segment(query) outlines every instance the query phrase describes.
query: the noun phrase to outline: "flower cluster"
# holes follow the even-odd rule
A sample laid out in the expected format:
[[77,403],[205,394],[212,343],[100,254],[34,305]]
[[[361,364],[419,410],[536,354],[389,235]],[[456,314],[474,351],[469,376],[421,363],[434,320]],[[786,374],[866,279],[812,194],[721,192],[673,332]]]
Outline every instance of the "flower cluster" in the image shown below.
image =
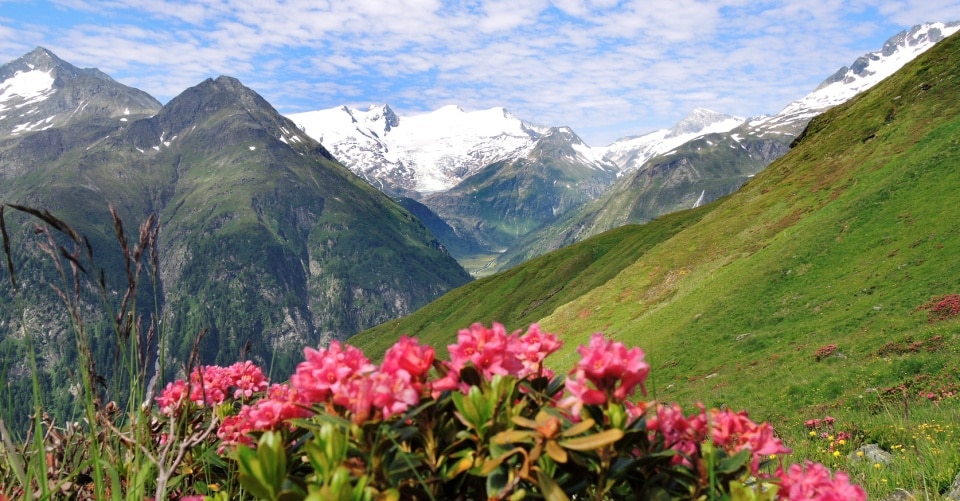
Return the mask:
[[948,294],[932,299],[926,303],[916,308],[916,310],[927,310],[929,322],[940,321],[955,317],[960,316],[960,294]]
[[448,347],[451,358],[450,368],[458,372],[469,362],[480,371],[483,377],[490,378],[497,374],[507,374],[522,378],[534,375],[540,375],[543,370],[542,362],[547,356],[560,348],[561,343],[554,335],[541,332],[537,324],[531,325],[527,332],[521,336],[518,330],[508,336],[502,324],[494,323],[490,329],[476,322],[470,328],[458,331],[458,343]]
[[787,454],[791,452],[774,433],[772,426],[768,423],[758,424],[750,420],[746,412],[736,412],[714,409],[707,411],[703,405],[698,406],[699,412],[687,417],[677,404],[669,405],[657,404],[646,420],[646,427],[651,433],[652,440],[658,435],[662,436],[666,445],[680,453],[673,458],[674,464],[692,465],[690,458],[697,454],[702,443],[708,439],[715,445],[732,455],[744,450],[750,450],[750,470],[753,475],[758,474],[761,462],[770,456]]
[[836,352],[838,347],[834,344],[828,344],[817,349],[814,354],[814,359],[818,362],[832,355]]
[[960,395],[960,383],[951,374],[943,375],[917,374],[897,385],[884,388],[878,391],[878,395],[882,401],[887,402],[895,401],[900,402],[907,398],[915,396],[934,402],[939,402],[945,399],[954,398]]
[[844,453],[842,449],[847,446],[853,436],[850,432],[835,429],[835,418],[828,415],[823,418],[817,418],[808,420],[804,422],[805,427],[810,431],[808,433],[810,440],[820,443],[826,442],[826,447],[820,451],[830,454],[835,458],[839,457]]
[[862,487],[849,483],[849,478],[844,472],[838,472],[832,479],[830,470],[821,464],[805,461],[804,465],[793,464],[785,472],[781,467],[776,474],[781,483],[778,493],[778,498],[790,501],[811,500],[830,501],[865,500],[866,494]]
[[465,392],[470,386],[461,381],[460,374],[462,369],[470,365],[476,369],[484,379],[490,379],[497,375],[510,375],[521,379],[531,376],[554,376],[551,371],[543,367],[543,360],[561,347],[561,343],[555,335],[541,332],[538,324],[532,324],[526,333],[521,336],[519,330],[508,335],[503,325],[495,322],[490,329],[479,323],[474,323],[467,329],[463,329],[458,332],[457,344],[449,345],[450,362],[442,365],[447,375],[435,383],[434,389],[440,391],[457,388]]
[[243,405],[238,413],[224,418],[217,431],[218,438],[222,441],[221,452],[228,446],[241,444],[246,445],[253,445],[251,433],[255,431],[275,430],[285,426],[289,428],[288,421],[295,418],[310,417],[314,413],[307,407],[308,403],[295,388],[284,384],[274,384],[269,387],[266,396],[249,405]]
[[304,348],[305,361],[299,364],[289,383],[298,397],[297,404],[304,406],[327,405],[346,409],[354,422],[361,423],[371,419],[387,419],[406,410],[419,402],[426,383],[428,373],[435,359],[435,352],[432,347],[420,345],[416,340],[405,336],[386,352],[384,362],[379,368],[370,362],[359,349],[333,341],[328,348]]
[[179,380],[169,383],[156,399],[162,414],[173,415],[188,400],[200,406],[216,406],[226,401],[228,397],[238,400],[252,399],[253,395],[267,389],[268,382],[261,369],[249,361],[235,363],[229,367],[211,366],[201,366],[192,371],[189,376],[189,381]]
[[[640,348],[629,348],[595,333],[578,351],[581,357],[566,377],[557,377],[543,366],[545,357],[562,346],[558,338],[533,325],[524,333],[507,333],[503,326],[474,324],[458,332],[457,343],[448,346],[449,361],[438,360],[434,348],[404,336],[386,352],[378,367],[357,348],[334,341],[326,348],[307,348],[289,383],[268,385],[261,370],[248,361],[225,368],[206,366],[193,371],[187,379],[171,383],[156,400],[162,414],[175,418],[184,401],[194,402],[219,422],[216,435],[219,448],[237,460],[243,488],[267,497],[307,495],[285,490],[309,483],[309,491],[332,497],[363,491],[365,497],[445,497],[455,496],[505,498],[524,491],[545,493],[556,488],[578,496],[591,488],[613,500],[659,492],[710,497],[749,481],[759,491],[776,489],[777,499],[866,499],[861,488],[851,485],[847,476],[813,463],[778,468],[775,474],[762,468],[762,463],[791,452],[775,434],[771,424],[753,422],[746,413],[707,408],[701,404],[688,416],[679,405],[632,399],[638,388],[643,395],[650,368]],[[290,481],[284,472],[289,461],[302,462],[303,476]],[[833,426],[833,417],[805,423],[815,433]],[[690,479],[689,484],[655,484],[669,478]]]
[[620,342],[607,341],[602,334],[597,333],[592,336],[588,346],[580,346],[577,351],[583,356],[568,376],[565,387],[571,394],[560,406],[569,406],[575,416],[579,416],[583,405],[602,405],[608,403],[622,403],[633,394],[638,385],[645,396],[646,394],[644,383],[650,369],[649,364],[644,361],[644,352],[639,348],[628,349]]

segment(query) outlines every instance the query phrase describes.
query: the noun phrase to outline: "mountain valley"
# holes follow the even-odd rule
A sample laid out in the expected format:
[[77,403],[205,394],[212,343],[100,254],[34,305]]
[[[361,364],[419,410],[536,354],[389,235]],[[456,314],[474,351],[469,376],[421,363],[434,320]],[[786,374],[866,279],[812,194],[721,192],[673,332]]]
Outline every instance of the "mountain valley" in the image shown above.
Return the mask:
[[[41,48],[0,67],[0,193],[8,207],[3,217],[11,245],[12,281],[4,281],[0,348],[16,355],[10,374],[26,374],[24,330],[35,333],[54,408],[66,411],[72,406],[66,378],[78,355],[70,340],[72,320],[59,295],[74,285],[56,282],[57,271],[40,246],[45,236],[32,234],[36,220],[16,207],[43,208],[84,236],[93,252],[76,296],[96,333],[101,370],[110,373],[112,318],[96,311],[123,295],[125,256],[108,206],[113,205],[133,242],[136,225],[156,213],[155,274],[145,271],[135,299],[144,332],[151,330],[169,355],[164,372],[180,371],[196,349],[203,364],[249,357],[279,373],[288,373],[304,346],[349,338],[374,353],[403,333],[418,334],[440,347],[466,322],[542,323],[574,344],[596,329],[658,351],[665,397],[681,399],[705,392],[706,383],[678,384],[676,377],[735,367],[735,348],[718,349],[716,363],[683,356],[685,330],[722,345],[728,335],[744,335],[751,350],[765,355],[782,341],[799,350],[845,336],[843,326],[885,321],[911,336],[928,333],[899,317],[932,295],[949,292],[949,256],[926,257],[915,249],[950,248],[955,231],[948,221],[921,220],[909,235],[911,246],[893,246],[880,228],[921,217],[905,205],[871,223],[872,202],[844,201],[846,192],[873,189],[875,199],[895,187],[872,179],[866,163],[881,171],[887,163],[866,147],[904,155],[904,161],[927,162],[907,154],[921,143],[942,151],[944,138],[924,127],[949,127],[950,104],[924,105],[952,90],[949,48],[924,52],[960,25],[933,23],[896,35],[879,53],[865,56],[774,116],[741,118],[698,108],[671,129],[625,138],[605,147],[588,147],[571,128],[530,125],[500,108],[473,113],[451,106],[420,117],[400,117],[386,105],[359,111],[345,107],[285,117],[253,91],[229,76],[205,80],[164,104],[95,70],[76,68]],[[859,223],[868,225],[856,244],[893,255],[844,253],[826,262],[831,242]],[[885,289],[882,307],[849,320],[839,308],[866,308],[876,287],[889,287],[895,275],[910,285],[897,293]],[[938,67],[929,61],[947,61],[936,82],[919,84],[895,70]],[[883,278],[872,280],[840,266],[847,261],[877,263]],[[827,284],[831,273],[848,278],[839,297],[814,288],[814,279]],[[889,267],[895,262],[928,282],[922,286]],[[859,110],[871,95],[887,96],[870,111]],[[53,248],[71,256],[71,243],[60,235]],[[898,171],[890,175],[907,188],[906,177],[933,175]],[[796,317],[829,314],[829,327]],[[747,305],[772,299],[778,303],[753,314]],[[811,334],[805,342],[785,332],[788,326]],[[29,380],[19,379],[13,394],[28,395]],[[858,208],[827,216],[842,202]],[[795,295],[787,294],[785,283],[802,282]],[[841,229],[829,238],[814,231],[820,228]],[[932,191],[948,207],[951,193]],[[817,242],[817,248],[793,248],[800,242]],[[875,346],[881,339],[867,336],[863,346]],[[925,112],[932,122],[912,121]],[[731,375],[730,384],[751,385]],[[820,145],[838,134],[847,139]],[[149,248],[141,257],[149,270]],[[909,126],[920,132],[905,139]]]
[[[938,321],[925,312],[940,299],[960,293],[960,252],[959,148],[960,106],[954,97],[960,88],[960,38],[952,35],[874,87],[814,118],[788,151],[734,192],[697,207],[667,214],[642,225],[625,225],[564,247],[452,291],[413,314],[358,334],[349,341],[371,355],[381,353],[405,332],[439,348],[454,343],[465,321],[504,324],[509,332],[536,323],[566,342],[552,366],[565,371],[581,356],[575,349],[598,331],[629,346],[642,346],[651,367],[650,392],[655,400],[716,407],[749,408],[753,415],[804,436],[803,420],[823,416],[879,413],[896,420],[957,383],[957,319]],[[913,350],[901,347],[944,341],[941,348]],[[957,471],[953,466],[945,486],[936,487],[942,494]],[[882,441],[872,429],[857,432]]]
[[[892,36],[879,51],[868,53],[824,80],[813,92],[789,104],[776,115],[744,118],[697,108],[672,127],[621,139],[602,147],[587,147],[572,130],[565,148],[577,148],[580,154],[563,161],[566,170],[575,162],[580,170],[612,172],[616,177],[601,188],[592,180],[574,197],[567,196],[563,204],[525,204],[512,181],[490,184],[490,166],[527,162],[542,136],[552,129],[521,121],[502,108],[468,112],[452,105],[420,116],[398,116],[388,105],[371,106],[366,112],[346,107],[289,115],[306,132],[323,143],[352,170],[389,194],[416,199],[432,212],[430,229],[475,276],[482,276],[514,266],[528,259],[624,224],[646,222],[664,214],[709,202],[730,193],[790,149],[790,144],[803,130],[810,119],[873,86],[937,42],[960,29],[959,23],[926,23]],[[478,190],[478,184],[486,184],[481,199],[464,197]],[[509,176],[524,175],[517,170]]]

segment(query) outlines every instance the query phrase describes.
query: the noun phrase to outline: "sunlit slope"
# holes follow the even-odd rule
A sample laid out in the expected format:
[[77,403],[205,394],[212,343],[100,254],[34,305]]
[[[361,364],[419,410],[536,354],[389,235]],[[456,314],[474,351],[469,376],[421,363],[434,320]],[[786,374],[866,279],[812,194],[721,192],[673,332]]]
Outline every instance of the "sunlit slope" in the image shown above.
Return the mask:
[[[940,330],[955,338],[956,328],[927,326],[925,315],[913,311],[935,295],[960,291],[960,102],[960,39],[952,37],[865,95],[814,120],[796,148],[694,225],[648,252],[612,280],[540,320],[546,328],[563,334],[568,344],[559,365],[573,364],[572,349],[596,329],[645,349],[653,366],[653,385],[662,398],[704,401],[773,412],[825,401],[908,377],[892,362],[873,355],[883,343],[912,335],[918,339]],[[845,357],[816,364],[813,354],[817,347],[835,343]],[[935,362],[922,370],[934,372],[940,368]]]
[[700,219],[710,208],[705,207],[694,211],[685,211],[665,216],[642,226],[634,225],[623,226],[587,240],[534,259],[521,266],[469,283],[448,293],[409,316],[391,321],[352,337],[350,343],[363,347],[369,356],[378,357],[404,333],[415,335],[423,341],[442,348],[455,340],[457,330],[475,322],[499,322],[511,328],[518,328],[537,321],[558,307],[602,285],[635,261],[637,257]]
[[[950,370],[957,353],[957,323],[930,324],[915,308],[936,295],[960,291],[960,101],[960,39],[952,36],[867,93],[815,119],[794,149],[734,194],[706,208],[676,217],[696,217],[674,234],[651,240],[656,225],[645,225],[621,237],[605,255],[619,254],[620,271],[598,260],[587,274],[601,283],[537,314],[507,320],[507,328],[518,329],[533,321],[565,338],[566,346],[553,363],[564,371],[578,359],[574,349],[596,331],[644,349],[653,368],[649,385],[657,398],[751,409],[758,418],[773,419],[810,405],[851,405],[868,389],[895,385],[917,374]],[[476,314],[519,305],[527,298],[548,296],[552,289],[518,279],[509,291],[503,274],[457,289],[405,320],[375,330],[380,345],[404,331],[442,346],[455,340],[455,327],[495,318]],[[949,339],[943,352],[918,354],[915,358],[879,356],[877,351],[885,342],[927,338],[939,334]],[[567,264],[561,251],[507,273],[558,276]],[[817,363],[813,352],[831,343],[838,346],[835,356]],[[352,339],[365,348],[371,331]],[[652,245],[635,245],[634,238],[646,238]]]

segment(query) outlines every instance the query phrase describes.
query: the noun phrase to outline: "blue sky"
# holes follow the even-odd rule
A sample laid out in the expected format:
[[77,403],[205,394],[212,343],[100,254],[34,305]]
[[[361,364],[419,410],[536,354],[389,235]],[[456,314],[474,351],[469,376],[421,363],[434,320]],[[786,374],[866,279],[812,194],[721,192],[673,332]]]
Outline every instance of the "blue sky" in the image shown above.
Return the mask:
[[622,137],[670,126],[698,106],[743,117],[775,113],[865,52],[878,50],[888,37],[923,21],[960,21],[960,0],[495,0],[290,0],[286,1],[240,0],[173,1],[91,0],[23,1],[0,0],[0,64],[42,45],[78,67],[97,67],[121,82],[148,92],[163,103],[209,76],[232,75],[262,95],[283,114],[345,105],[361,108],[386,102],[401,115],[414,115],[454,103],[469,111],[501,106],[522,119],[542,125],[570,126],[591,146],[602,146]]

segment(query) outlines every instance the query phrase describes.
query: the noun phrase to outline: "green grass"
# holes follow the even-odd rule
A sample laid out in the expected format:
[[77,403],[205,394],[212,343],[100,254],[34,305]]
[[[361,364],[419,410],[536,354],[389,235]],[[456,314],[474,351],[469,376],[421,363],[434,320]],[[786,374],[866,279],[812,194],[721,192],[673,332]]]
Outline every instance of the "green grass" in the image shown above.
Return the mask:
[[[648,385],[654,398],[691,405],[695,402],[750,410],[752,417],[788,428],[825,412],[847,415],[854,426],[893,432],[895,414],[863,414],[856,408],[871,390],[918,384],[916,380],[957,381],[958,320],[932,324],[916,308],[936,296],[960,292],[960,169],[960,59],[960,38],[954,37],[938,45],[874,89],[814,120],[795,148],[732,195],[704,208],[677,214],[640,227],[621,228],[455,290],[411,316],[357,335],[350,341],[376,355],[402,333],[417,336],[439,348],[454,342],[457,329],[476,321],[505,323],[508,329],[521,329],[533,321],[564,338],[566,345],[551,363],[564,372],[580,357],[576,350],[595,331],[645,350],[652,369]],[[930,492],[942,490],[943,479],[960,469],[953,454],[934,470],[898,465],[903,474],[864,477],[872,495],[889,491],[882,483]],[[936,335],[945,341],[942,349],[892,356],[881,354],[888,343],[930,342]],[[828,345],[837,345],[835,356],[816,361],[816,351]],[[932,444],[911,460],[935,462]],[[943,436],[953,450],[960,449],[956,435]],[[537,300],[549,297],[542,308],[525,310]],[[933,409],[928,422],[946,426]],[[605,249],[602,255],[589,256],[591,246]],[[940,405],[955,414],[956,402]],[[679,222],[668,232],[663,221]],[[910,406],[923,399],[912,394]]]
[[[794,452],[784,458],[786,462],[795,462],[807,459],[822,463],[833,469],[847,472],[853,481],[864,487],[874,498],[881,499],[897,489],[905,489],[935,499],[948,491],[960,467],[960,450],[956,446],[960,441],[960,400],[953,398],[938,403],[926,402],[913,403],[879,402],[874,394],[860,395],[867,407],[859,410],[849,408],[832,410],[827,414],[837,419],[833,427],[811,430],[803,426],[802,422],[777,427],[783,439]],[[857,454],[858,449],[867,444],[876,444],[891,455],[889,462],[871,460],[866,456]],[[852,435],[841,443],[838,438],[840,432]]]
[[437,346],[444,346],[454,341],[457,329],[467,327],[471,322],[501,323],[509,328],[518,329],[550,313],[557,307],[605,283],[620,271],[634,262],[635,256],[657,245],[700,219],[709,210],[705,208],[665,216],[642,227],[634,225],[622,227],[594,238],[535,259],[524,265],[467,284],[431,303],[413,315],[385,323],[351,338],[351,342],[361,346],[369,356],[378,357],[404,333],[418,334],[422,341]]

